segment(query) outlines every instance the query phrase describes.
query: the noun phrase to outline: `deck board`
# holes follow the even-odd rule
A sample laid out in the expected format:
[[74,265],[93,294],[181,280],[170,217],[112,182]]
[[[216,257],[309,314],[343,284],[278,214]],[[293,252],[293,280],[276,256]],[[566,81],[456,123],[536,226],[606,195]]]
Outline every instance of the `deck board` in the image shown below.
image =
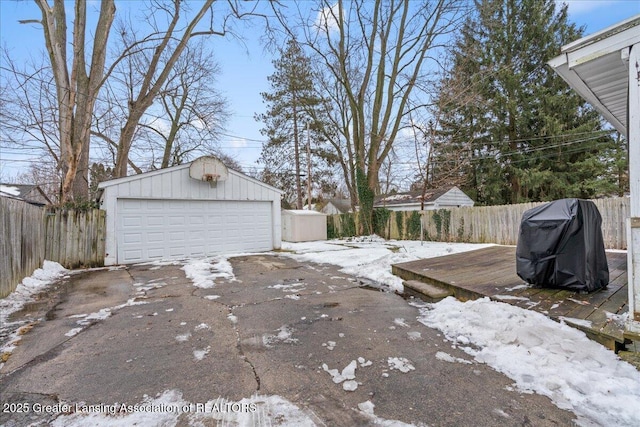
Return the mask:
[[625,252],[606,252],[610,275],[609,285],[602,290],[587,294],[558,289],[549,289],[532,287],[516,275],[515,246],[492,246],[483,249],[397,264],[392,267],[393,273],[406,280],[419,280],[451,290],[457,298],[464,300],[485,297],[543,313],[555,320],[562,319],[584,331],[592,338],[613,349],[621,348],[624,344],[623,325],[613,321],[610,314],[623,314],[628,301],[627,286],[627,260]]

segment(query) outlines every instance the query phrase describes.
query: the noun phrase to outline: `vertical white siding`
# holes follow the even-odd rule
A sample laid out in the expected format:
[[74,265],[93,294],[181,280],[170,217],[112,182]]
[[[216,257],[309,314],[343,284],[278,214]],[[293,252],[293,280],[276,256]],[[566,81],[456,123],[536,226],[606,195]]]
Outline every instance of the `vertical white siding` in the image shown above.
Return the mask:
[[461,207],[474,205],[474,201],[458,188],[454,187],[448,191],[436,200],[436,204],[440,206],[457,206]]
[[117,261],[116,222],[118,211],[117,199],[162,199],[195,200],[259,201],[267,201],[272,202],[273,248],[278,250],[281,246],[281,193],[276,189],[240,173],[230,170],[227,180],[218,182],[216,187],[212,188],[209,183],[190,178],[189,173],[189,164],[120,179],[104,183],[100,186],[104,191],[101,201],[101,208],[107,211],[106,228],[106,250],[105,265],[113,265]]

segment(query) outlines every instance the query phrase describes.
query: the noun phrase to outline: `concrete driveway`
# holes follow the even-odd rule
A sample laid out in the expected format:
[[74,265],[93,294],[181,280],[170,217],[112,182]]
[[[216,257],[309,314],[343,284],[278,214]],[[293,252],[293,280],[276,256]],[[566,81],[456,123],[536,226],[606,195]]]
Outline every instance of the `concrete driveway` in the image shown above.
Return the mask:
[[547,397],[516,392],[511,380],[455,348],[437,331],[417,322],[418,308],[398,295],[376,290],[328,265],[301,264],[285,256],[263,255],[231,258],[235,279],[219,278],[211,288],[198,288],[186,276],[181,264],[141,265],[82,272],[57,285],[40,304],[31,305],[13,318],[33,318],[33,325],[0,372],[1,426],[44,425],[125,425],[311,425],[344,426],[371,425],[488,426],[542,426],[571,425],[576,416],[553,405]]

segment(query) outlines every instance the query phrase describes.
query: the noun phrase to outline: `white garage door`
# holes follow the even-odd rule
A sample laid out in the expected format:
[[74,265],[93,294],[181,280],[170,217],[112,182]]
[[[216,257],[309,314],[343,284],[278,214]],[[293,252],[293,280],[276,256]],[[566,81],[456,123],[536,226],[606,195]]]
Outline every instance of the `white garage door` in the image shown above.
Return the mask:
[[207,255],[224,252],[263,251],[272,249],[272,217],[271,202],[243,201],[166,200],[118,199],[116,236],[119,263],[132,263],[160,259]]

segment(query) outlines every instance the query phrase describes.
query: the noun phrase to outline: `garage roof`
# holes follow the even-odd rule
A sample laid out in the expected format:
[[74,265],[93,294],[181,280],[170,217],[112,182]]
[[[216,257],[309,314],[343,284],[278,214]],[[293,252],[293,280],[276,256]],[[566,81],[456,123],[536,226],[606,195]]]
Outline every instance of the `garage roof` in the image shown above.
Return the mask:
[[627,137],[628,77],[629,68],[627,64],[630,46],[640,42],[640,14],[608,28],[564,46],[561,50],[562,54],[547,63],[576,91],[605,117],[615,128]]
[[[189,169],[191,162],[187,163],[166,168],[134,175],[130,175],[125,177],[111,179],[98,184],[98,189],[103,190],[108,187],[132,181],[138,180],[142,178],[146,178],[173,172],[184,169]],[[285,194],[283,190],[274,187],[247,175],[241,172],[236,171],[232,169],[228,169],[230,174],[235,175],[252,182],[260,186],[265,187],[281,194]]]

